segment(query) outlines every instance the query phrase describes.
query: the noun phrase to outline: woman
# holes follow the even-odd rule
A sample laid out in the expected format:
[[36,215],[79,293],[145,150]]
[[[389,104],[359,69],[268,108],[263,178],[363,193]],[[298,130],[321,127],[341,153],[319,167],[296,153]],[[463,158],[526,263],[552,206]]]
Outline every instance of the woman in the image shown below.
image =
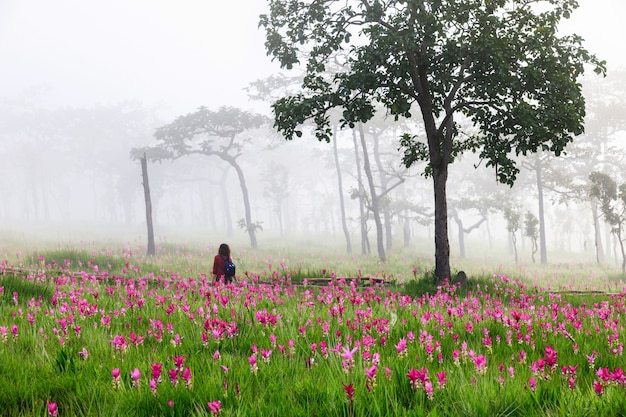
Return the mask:
[[[219,246],[218,253],[214,258],[214,262],[212,271],[214,278],[216,282],[223,278],[224,283],[229,284],[233,279],[233,275],[229,275],[225,274],[225,269],[227,261],[232,264],[232,259],[230,255],[230,248],[227,244],[223,243]],[[234,270],[234,264],[233,267]]]

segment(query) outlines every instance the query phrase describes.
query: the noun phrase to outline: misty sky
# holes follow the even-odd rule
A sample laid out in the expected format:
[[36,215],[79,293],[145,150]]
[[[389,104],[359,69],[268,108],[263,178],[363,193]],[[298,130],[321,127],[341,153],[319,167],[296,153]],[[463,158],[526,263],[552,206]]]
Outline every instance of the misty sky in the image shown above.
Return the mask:
[[[242,89],[250,82],[269,75],[279,67],[265,56],[262,30],[258,29],[258,15],[266,9],[266,0],[113,0],[101,1],[79,0],[0,0],[0,98],[15,98],[23,94],[36,94],[40,103],[49,107],[112,104],[134,99],[148,105],[159,105],[167,118],[194,111],[201,104],[213,109],[223,105],[236,105],[246,109],[253,108]],[[574,30],[585,38],[588,49],[609,62],[609,69],[626,65],[626,26],[622,20],[626,15],[626,2],[622,0],[580,0],[581,6],[567,24],[566,30]]]

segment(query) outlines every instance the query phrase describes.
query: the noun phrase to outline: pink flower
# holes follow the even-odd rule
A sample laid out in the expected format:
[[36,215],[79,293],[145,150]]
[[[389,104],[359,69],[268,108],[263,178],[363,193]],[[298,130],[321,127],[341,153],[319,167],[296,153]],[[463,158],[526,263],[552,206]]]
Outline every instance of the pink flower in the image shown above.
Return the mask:
[[176,369],[180,371],[183,369],[185,358],[184,356],[175,356],[173,359]]
[[54,417],[58,416],[58,412],[57,403],[55,402],[48,402],[47,404],[48,412],[49,416]]
[[162,382],[161,381],[162,365],[161,363],[153,363],[151,366],[151,375],[154,380],[158,383]]
[[149,384],[152,394],[156,396],[157,386],[158,384],[156,380],[152,378],[149,380]]
[[137,368],[136,368],[129,372],[132,380],[132,385],[135,387],[139,387],[140,383],[140,379],[141,373],[139,369]]
[[178,375],[179,373],[178,369],[170,369],[172,370],[168,370],[168,374],[170,381],[170,383],[174,386],[176,386],[178,383]]
[[250,356],[249,355],[248,360],[250,367],[252,373],[255,374],[257,373],[258,369],[256,356],[254,354]]
[[348,384],[350,385],[343,385],[342,383],[342,386],[345,392],[349,403],[351,404],[354,400],[355,389],[354,388],[353,383]]
[[189,367],[187,367],[183,370],[182,374],[182,378],[185,383],[186,388],[188,388],[188,389],[192,387],[192,375]]
[[529,379],[529,386],[531,391],[534,392],[535,392],[537,384],[537,382],[535,378],[531,376]]
[[407,351],[407,341],[405,338],[401,338],[398,342],[398,344],[396,345],[394,345],[396,349],[399,356],[403,356],[406,355]]
[[447,381],[446,375],[446,371],[442,371],[438,373],[437,372],[438,388],[440,389],[444,389]]
[[602,396],[604,391],[604,389],[603,385],[600,381],[596,380],[594,380],[593,387],[595,392],[598,396]]
[[85,361],[88,357],[88,353],[87,349],[83,347],[83,348],[79,353],[83,358]]
[[342,348],[342,352],[343,351],[341,355],[342,359],[342,363],[344,371],[347,373],[351,370],[354,365],[354,360],[353,356],[358,349],[358,346],[354,348],[351,350],[347,346]]
[[487,369],[487,361],[485,356],[483,355],[479,355],[474,357],[474,361],[475,367],[477,372],[482,375],[486,373]]
[[429,400],[433,400],[434,396],[434,392],[432,384],[430,381],[426,381],[424,385],[424,389],[427,395],[427,397]]
[[261,356],[264,362],[269,363],[272,352],[271,348],[270,350],[261,349]]
[[120,388],[121,384],[120,374],[120,370],[119,368],[115,368],[111,370],[112,379],[112,383],[114,388]]
[[209,409],[212,415],[216,416],[220,415],[221,411],[221,403],[218,399],[218,401],[214,401],[210,402],[207,403]]

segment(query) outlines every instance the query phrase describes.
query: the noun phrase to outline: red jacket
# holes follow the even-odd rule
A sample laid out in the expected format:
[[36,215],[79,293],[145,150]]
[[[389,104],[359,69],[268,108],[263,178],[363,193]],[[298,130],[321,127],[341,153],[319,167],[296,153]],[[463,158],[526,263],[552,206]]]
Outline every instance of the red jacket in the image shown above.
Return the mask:
[[[223,256],[219,254],[214,256],[214,260],[212,272],[214,276],[220,277],[224,275],[225,261]],[[230,257],[231,262],[232,261],[232,257]]]

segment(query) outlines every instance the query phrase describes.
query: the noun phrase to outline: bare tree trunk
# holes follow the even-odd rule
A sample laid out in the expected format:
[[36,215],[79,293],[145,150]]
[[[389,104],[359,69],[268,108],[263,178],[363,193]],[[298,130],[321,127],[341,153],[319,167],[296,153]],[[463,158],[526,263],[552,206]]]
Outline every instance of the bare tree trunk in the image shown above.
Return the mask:
[[237,173],[239,180],[242,192],[244,205],[245,215],[245,223],[246,227],[250,240],[252,248],[257,248],[256,230],[256,226],[252,223],[251,216],[251,209],[249,200],[249,196],[245,179],[243,172],[241,168],[234,159],[229,161]]
[[453,217],[456,223],[457,223],[458,231],[459,246],[460,254],[460,259],[465,259],[465,250],[464,235],[465,233],[462,220],[459,216],[455,209],[454,211],[453,209]]
[[600,264],[605,262],[605,258],[602,241],[601,230],[598,211],[597,202],[595,199],[592,199],[591,203],[592,217],[593,215],[594,237],[595,241],[596,259],[597,263]]
[[378,255],[381,261],[385,261],[386,257],[383,239],[384,238],[382,222],[380,217],[379,202],[379,198],[376,192],[367,149],[363,129],[362,123],[359,123],[358,126],[362,149],[363,151],[364,165],[364,169],[368,182],[370,191],[371,203],[370,209],[372,212],[374,218],[376,229],[376,238]]
[[448,174],[448,163],[437,166],[433,166],[433,174],[435,213],[435,268],[436,282],[439,283],[447,278],[449,279],[451,274],[449,261],[450,251],[448,233],[447,205],[446,186]]
[[144,192],[146,210],[147,230],[147,237],[148,241],[147,248],[147,254],[152,256],[155,255],[155,246],[153,226],[151,197],[150,192],[148,175],[146,154],[145,153],[141,159],[142,177]]
[[[336,131],[338,127],[334,126],[333,133],[333,149],[335,164],[337,172],[337,177],[339,197],[340,208],[341,214],[341,222],[344,235],[346,242],[346,248],[348,254],[352,253],[351,240],[349,230],[347,226],[346,217],[345,205],[343,192],[342,175],[339,160],[337,146],[337,138]],[[281,227],[281,236],[282,234],[282,225]]]
[[540,260],[541,264],[547,264],[547,254],[546,241],[545,224],[544,201],[543,192],[542,171],[541,156],[540,151],[537,158],[536,171],[539,211],[539,221],[540,253]]
[[[369,245],[368,243],[367,232],[366,215],[364,205],[364,199],[360,191],[358,197],[359,202],[360,220],[361,243],[362,255],[366,255],[369,251],[367,249]],[[362,186],[362,180],[360,164],[360,160],[357,141],[356,136],[356,131],[357,130],[353,129],[353,140],[355,152],[355,157],[357,173],[357,182],[360,190]]]
[[[388,190],[389,182],[388,174],[385,171],[381,159],[379,149],[380,136],[374,136],[374,142],[373,153],[379,175],[381,190],[385,191]],[[381,209],[384,221],[385,237],[385,249],[388,251],[392,249],[393,242],[392,223],[391,215],[388,203],[386,206]]]

